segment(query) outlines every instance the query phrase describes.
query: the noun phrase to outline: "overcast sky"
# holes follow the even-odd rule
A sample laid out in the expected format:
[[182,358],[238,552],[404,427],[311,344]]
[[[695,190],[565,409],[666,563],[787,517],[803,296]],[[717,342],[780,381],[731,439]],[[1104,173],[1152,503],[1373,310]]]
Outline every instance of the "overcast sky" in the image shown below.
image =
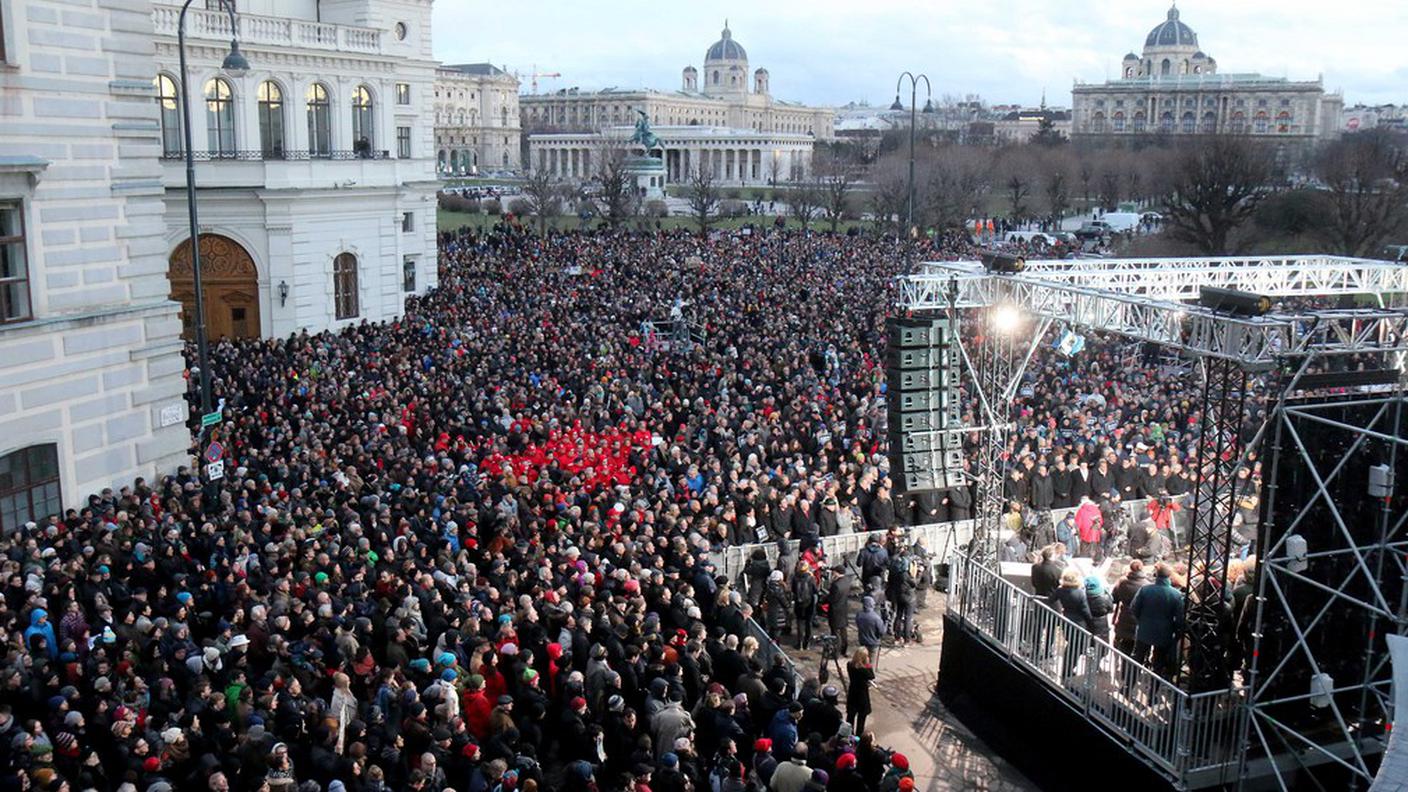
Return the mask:
[[[531,71],[563,73],[562,79],[540,79],[540,92],[575,86],[590,90],[608,86],[677,89],[684,65],[702,66],[704,52],[718,37],[726,16],[735,39],[748,50],[750,68],[767,67],[775,97],[835,106],[860,99],[883,105],[893,101],[895,77],[905,69],[927,72],[936,95],[977,93],[990,102],[1036,104],[1045,88],[1051,105],[1069,105],[1072,80],[1098,82],[1118,73],[1119,61],[1128,50],[1140,51],[1148,31],[1165,18],[1169,6],[1162,0],[989,0],[977,4],[940,0],[771,0],[736,3],[641,2],[637,0],[533,0],[505,3],[476,0],[437,0],[434,7],[435,56],[446,62],[490,62],[519,72],[526,93]],[[1347,103],[1408,103],[1408,3],[1403,0],[1350,0],[1338,4],[1321,0],[1181,0],[1179,11],[1223,72],[1250,72],[1312,80],[1323,73],[1327,90],[1342,89]]]

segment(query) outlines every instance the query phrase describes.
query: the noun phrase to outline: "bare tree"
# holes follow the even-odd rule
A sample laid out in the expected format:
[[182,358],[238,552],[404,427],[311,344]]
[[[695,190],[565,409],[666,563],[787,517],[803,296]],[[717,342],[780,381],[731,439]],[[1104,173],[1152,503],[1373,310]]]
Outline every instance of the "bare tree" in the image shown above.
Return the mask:
[[1316,173],[1325,185],[1330,210],[1322,233],[1334,251],[1349,256],[1364,257],[1377,255],[1400,233],[1408,229],[1408,157],[1401,139],[1384,130],[1375,130],[1346,136],[1328,145],[1320,154],[1315,164]]
[[1082,211],[1088,211],[1091,203],[1091,186],[1096,172],[1089,153],[1081,157],[1077,172],[1077,177],[1081,184],[1083,201],[1082,206]]
[[1024,146],[1009,146],[999,151],[996,156],[999,179],[1011,217],[1015,220],[1024,217],[1030,209],[1026,202],[1032,191],[1035,173],[1035,159],[1032,155],[1032,147]]
[[832,148],[819,158],[815,168],[823,212],[832,233],[837,232],[839,224],[850,207],[850,198],[855,185],[857,171],[854,160],[846,151]]
[[1266,193],[1267,185],[1275,173],[1271,153],[1263,146],[1243,137],[1218,135],[1202,138],[1178,151],[1171,168],[1171,193],[1166,207],[1165,218],[1169,232],[1174,238],[1190,243],[1206,254],[1223,255],[1229,253],[1231,234],[1249,219]]
[[822,213],[824,197],[816,182],[811,179],[801,179],[789,183],[787,191],[785,195],[788,206],[788,214],[799,222],[803,230],[807,229],[814,220]]
[[963,228],[966,221],[982,213],[981,209],[991,188],[990,174],[991,168],[989,155],[979,147],[952,145],[926,155],[917,162],[916,211],[919,221],[940,232]]
[[711,168],[702,164],[691,172],[687,185],[687,197],[691,212],[697,224],[701,235],[705,234],[716,218],[721,198],[721,192]]
[[775,154],[769,158],[768,169],[767,168],[769,186],[775,187],[779,185],[782,171],[781,157]]
[[870,180],[872,187],[869,198],[870,210],[877,224],[883,229],[887,229],[897,235],[901,233],[908,193],[906,165],[892,155],[879,159],[870,170]]
[[593,159],[595,166],[594,178],[597,186],[594,202],[598,212],[613,229],[638,212],[640,203],[634,178],[627,172],[626,164],[631,149],[622,141],[605,138],[598,148]]
[[536,221],[539,235],[544,234],[547,217],[556,217],[560,215],[567,192],[563,184],[559,181],[547,170],[536,170],[529,174],[523,186],[523,190]]

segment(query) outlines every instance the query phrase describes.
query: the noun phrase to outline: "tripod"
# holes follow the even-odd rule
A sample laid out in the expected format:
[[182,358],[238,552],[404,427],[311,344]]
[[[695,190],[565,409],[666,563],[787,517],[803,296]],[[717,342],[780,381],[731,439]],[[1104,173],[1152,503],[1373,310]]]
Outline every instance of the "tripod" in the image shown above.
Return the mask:
[[817,678],[822,685],[827,684],[830,673],[827,664],[829,659],[843,688],[847,687],[846,675],[839,662],[839,655],[838,650],[839,638],[834,635],[826,635],[819,638],[822,650],[820,658]]

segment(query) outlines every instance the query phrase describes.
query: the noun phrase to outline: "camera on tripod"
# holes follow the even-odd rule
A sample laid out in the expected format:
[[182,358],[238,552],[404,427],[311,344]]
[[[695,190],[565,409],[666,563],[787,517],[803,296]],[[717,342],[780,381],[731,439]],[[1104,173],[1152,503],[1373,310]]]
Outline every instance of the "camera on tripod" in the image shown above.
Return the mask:
[[840,638],[836,635],[824,635],[820,637],[820,643],[823,663],[827,660],[834,660],[839,658],[839,648]]

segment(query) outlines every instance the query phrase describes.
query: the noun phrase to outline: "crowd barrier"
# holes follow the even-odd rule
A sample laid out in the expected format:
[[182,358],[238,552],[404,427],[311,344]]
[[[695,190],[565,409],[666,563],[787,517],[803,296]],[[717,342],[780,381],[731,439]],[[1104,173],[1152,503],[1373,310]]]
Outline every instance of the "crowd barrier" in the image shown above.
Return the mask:
[[[931,556],[931,563],[936,564],[947,562],[948,556],[965,549],[973,535],[974,520],[905,527],[913,539],[922,539]],[[779,552],[778,541],[725,547],[722,552],[713,554],[713,561],[717,570],[731,581],[736,581],[755,549],[763,549],[771,563],[775,565]],[[862,531],[839,534],[821,538],[823,548],[828,559],[852,561],[871,535],[884,537],[885,531],[866,532]],[[1183,495],[1174,499],[1182,509],[1173,514],[1171,524],[1177,545],[1183,546],[1191,518],[1191,495]],[[1131,525],[1148,517],[1149,499],[1123,502],[1121,508]],[[1052,524],[1058,523],[1068,515],[1075,512],[1075,508],[1051,509]],[[789,540],[789,547],[796,552],[799,544],[796,540]]]
[[791,675],[794,691],[799,691],[804,681],[803,677],[796,664],[784,650],[779,646],[757,620],[750,618],[745,621],[747,633],[758,641],[759,647],[757,657],[765,672],[773,666],[774,658],[781,657],[784,666]]
[[1237,767],[1246,711],[1241,691],[1189,694],[1115,648],[1102,636],[1096,636],[1057,612],[1041,598],[1026,593],[990,569],[957,553],[952,559],[948,611],[964,627],[1017,665],[1030,672],[1092,721],[1100,725],[1180,787],[1207,785],[1210,778],[1230,780]]

